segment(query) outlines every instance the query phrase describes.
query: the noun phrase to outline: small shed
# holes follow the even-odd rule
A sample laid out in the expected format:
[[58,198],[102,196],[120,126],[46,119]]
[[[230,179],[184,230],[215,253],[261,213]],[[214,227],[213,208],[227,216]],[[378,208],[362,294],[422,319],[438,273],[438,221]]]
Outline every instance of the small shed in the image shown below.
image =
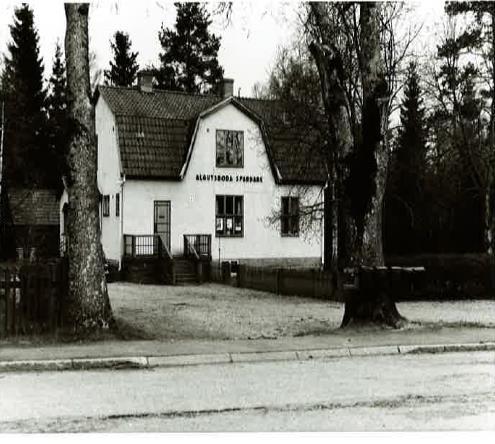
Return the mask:
[[7,201],[4,206],[5,212],[4,222],[5,226],[4,232],[10,237],[8,256],[26,259],[54,257],[59,256],[59,217],[59,193],[53,189],[9,188],[6,192]]

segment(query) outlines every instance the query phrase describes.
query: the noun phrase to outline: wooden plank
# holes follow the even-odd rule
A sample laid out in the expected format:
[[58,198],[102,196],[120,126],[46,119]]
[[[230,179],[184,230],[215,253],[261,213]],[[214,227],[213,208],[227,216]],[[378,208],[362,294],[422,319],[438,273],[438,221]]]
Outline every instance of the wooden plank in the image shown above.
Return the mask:
[[5,272],[4,277],[7,284],[5,288],[6,317],[6,326],[7,334],[11,334],[14,332],[15,320],[15,305],[12,303],[12,298],[15,301],[15,289],[14,292],[14,298],[10,297],[12,292],[10,287],[11,275],[8,269]]
[[0,270],[0,336],[7,336],[6,302],[5,296],[6,290],[5,290],[7,285],[5,281],[5,271],[2,267]]

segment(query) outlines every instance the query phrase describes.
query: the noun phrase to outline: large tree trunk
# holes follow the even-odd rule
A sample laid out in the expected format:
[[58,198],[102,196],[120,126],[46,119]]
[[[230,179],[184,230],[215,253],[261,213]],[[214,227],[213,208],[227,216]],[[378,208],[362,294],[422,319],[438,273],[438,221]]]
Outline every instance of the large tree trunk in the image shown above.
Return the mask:
[[111,319],[111,313],[104,270],[104,258],[101,244],[98,209],[99,203],[96,174],[97,170],[97,159],[94,117],[94,108],[91,102],[88,50],[88,3],[65,3],[66,23],[65,49],[67,68],[67,78],[69,109],[71,125],[71,136],[68,152],[66,180],[69,201],[68,208],[68,226],[69,292],[64,319],[65,326],[77,333],[86,333],[108,327]]
[[492,68],[492,87],[490,126],[490,152],[488,162],[488,182],[486,200],[487,236],[487,250],[489,257],[490,270],[491,290],[495,291],[495,201],[495,124],[495,8],[492,2],[491,15],[491,32]]
[[359,290],[349,295],[346,304],[342,327],[352,324],[377,324],[397,328],[403,325],[406,320],[397,312],[388,271],[383,267],[384,263],[382,240],[382,213],[388,162],[387,138],[389,93],[385,75],[385,69],[381,54],[380,39],[379,6],[373,2],[362,2],[360,6],[360,64],[363,95],[362,132],[357,159],[362,163],[359,167],[360,172],[370,176],[368,181],[371,185],[370,194],[364,202],[361,218],[356,224],[358,228],[356,250],[359,263],[368,267],[378,267],[374,269],[360,269]]

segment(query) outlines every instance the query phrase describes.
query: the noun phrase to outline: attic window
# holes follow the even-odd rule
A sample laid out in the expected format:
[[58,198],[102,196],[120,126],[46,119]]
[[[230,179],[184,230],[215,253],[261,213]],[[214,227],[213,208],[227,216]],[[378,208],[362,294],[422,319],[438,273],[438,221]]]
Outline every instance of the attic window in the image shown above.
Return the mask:
[[223,130],[216,130],[216,167],[226,167],[243,168],[243,154],[244,150],[243,135],[243,131]]

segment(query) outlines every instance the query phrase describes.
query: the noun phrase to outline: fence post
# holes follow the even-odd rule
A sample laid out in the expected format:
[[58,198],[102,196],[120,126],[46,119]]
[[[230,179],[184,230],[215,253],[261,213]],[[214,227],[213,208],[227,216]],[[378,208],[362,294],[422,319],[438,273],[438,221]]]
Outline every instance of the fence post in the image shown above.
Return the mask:
[[59,271],[60,275],[59,280],[59,285],[57,289],[57,311],[58,309],[57,318],[57,323],[59,327],[63,327],[63,313],[65,309],[65,305],[66,301],[69,284],[68,283],[68,261],[65,257],[61,262]]
[[283,269],[281,268],[277,268],[276,277],[276,294],[282,294],[282,290],[283,284],[282,282],[283,278]]
[[15,287],[14,290],[14,297],[11,299],[11,274],[8,268],[5,271],[5,304],[6,310],[5,314],[6,320],[6,333],[10,334],[14,333],[15,324]]
[[241,288],[243,287],[244,283],[245,266],[243,264],[239,264],[238,269],[236,280],[237,280],[237,286]]
[[0,337],[7,335],[7,324],[6,309],[7,311],[6,304],[6,286],[7,284],[5,278],[5,271],[0,268],[0,278],[1,280],[3,274],[4,281],[0,280],[0,291],[3,289],[3,293],[4,297],[2,299],[0,296]]

